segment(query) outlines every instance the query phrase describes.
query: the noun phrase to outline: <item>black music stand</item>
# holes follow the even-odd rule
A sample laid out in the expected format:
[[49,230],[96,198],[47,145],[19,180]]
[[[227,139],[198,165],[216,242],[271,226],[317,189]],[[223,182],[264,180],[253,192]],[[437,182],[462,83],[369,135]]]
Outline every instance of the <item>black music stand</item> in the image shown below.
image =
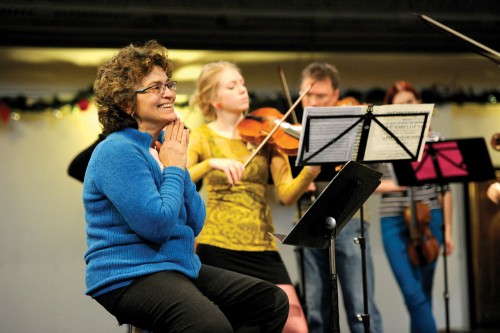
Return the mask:
[[468,138],[464,139],[451,139],[433,142],[426,142],[423,155],[420,162],[398,161],[393,163],[394,171],[399,184],[405,186],[420,186],[426,184],[447,184],[453,182],[462,182],[485,181],[496,178],[494,169],[487,148],[484,138]]
[[[303,125],[296,165],[311,164],[321,164],[353,160],[367,162],[385,162],[397,160],[416,160],[420,158],[423,152],[425,136],[430,125],[433,104],[417,104],[395,105],[377,106],[317,107],[305,107],[302,124]],[[360,246],[362,267],[363,286],[364,313],[358,315],[364,326],[365,332],[369,332],[370,320],[368,309],[368,292],[366,268],[366,243],[364,235],[364,225],[363,206],[360,210],[360,236],[353,240]]]
[[331,181],[301,218],[288,235],[272,234],[280,243],[284,244],[324,249],[329,247],[331,288],[332,292],[331,298],[334,332],[340,332],[339,324],[338,295],[337,278],[335,262],[335,238],[379,185],[382,173],[356,162],[349,161]]
[[[486,145],[484,138],[472,138],[466,139],[446,140],[426,143],[424,150],[423,156],[420,162],[407,162],[399,161],[393,163],[394,172],[400,186],[420,186],[426,184],[438,184],[440,193],[443,198],[450,182],[465,182],[484,181],[492,179],[496,179],[495,173]],[[447,268],[446,254],[443,250],[444,282],[444,290],[443,294],[445,305],[446,332],[450,333],[449,316],[449,298]],[[444,221],[444,200],[441,208],[443,215],[443,238],[444,247],[446,244],[446,227]]]
[[385,162],[389,160],[419,160],[423,151],[425,138],[430,125],[430,121],[434,104],[393,104],[378,106],[371,105],[365,106],[319,107],[305,107],[302,123],[303,127],[300,138],[298,155],[296,161],[296,166],[320,164],[353,160],[360,162]]

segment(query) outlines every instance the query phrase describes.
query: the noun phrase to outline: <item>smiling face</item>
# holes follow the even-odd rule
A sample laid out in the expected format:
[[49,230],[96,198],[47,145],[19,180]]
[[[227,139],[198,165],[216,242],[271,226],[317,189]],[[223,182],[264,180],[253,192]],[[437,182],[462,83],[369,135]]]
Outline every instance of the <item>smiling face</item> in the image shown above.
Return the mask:
[[214,109],[222,110],[233,113],[242,113],[249,109],[249,97],[243,76],[235,69],[227,66],[220,74],[219,83],[215,100],[213,103]]
[[[168,88],[167,88],[162,92],[157,92],[149,91],[136,94],[136,105],[134,113],[139,125],[139,130],[149,132],[154,136],[158,133],[169,123],[177,119],[177,116],[174,111],[174,104],[176,97],[176,93]],[[151,72],[143,78],[137,88],[139,90],[158,84],[163,84],[168,83],[169,79],[165,71],[158,66],[154,66]]]

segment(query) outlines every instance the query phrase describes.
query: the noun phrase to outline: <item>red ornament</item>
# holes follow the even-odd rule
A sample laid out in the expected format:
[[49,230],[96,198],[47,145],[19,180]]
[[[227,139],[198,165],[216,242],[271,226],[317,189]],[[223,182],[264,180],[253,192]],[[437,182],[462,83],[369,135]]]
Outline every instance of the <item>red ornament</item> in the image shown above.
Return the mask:
[[89,107],[90,102],[88,101],[90,100],[85,99],[81,99],[76,103],[82,111],[86,111]]
[[0,101],[0,117],[1,117],[3,122],[7,124],[10,119],[10,116],[11,112],[9,106],[3,102]]

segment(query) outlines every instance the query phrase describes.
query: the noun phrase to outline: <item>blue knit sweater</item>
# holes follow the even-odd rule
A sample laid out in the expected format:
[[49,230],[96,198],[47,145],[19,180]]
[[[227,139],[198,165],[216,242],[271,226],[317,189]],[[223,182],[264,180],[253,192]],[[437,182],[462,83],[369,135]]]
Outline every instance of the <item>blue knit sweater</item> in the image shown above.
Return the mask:
[[197,278],[201,264],[198,257],[194,252],[194,239],[201,231],[205,217],[205,206],[190,178],[188,171],[177,167],[166,167],[162,172],[158,163],[148,150],[153,140],[150,134],[129,128],[112,134],[97,146],[92,155],[86,173],[83,191],[83,197],[87,227],[87,250],[84,257],[87,265],[86,274],[87,294],[94,297],[129,284],[137,277],[161,271],[170,270],[180,272],[191,278]]

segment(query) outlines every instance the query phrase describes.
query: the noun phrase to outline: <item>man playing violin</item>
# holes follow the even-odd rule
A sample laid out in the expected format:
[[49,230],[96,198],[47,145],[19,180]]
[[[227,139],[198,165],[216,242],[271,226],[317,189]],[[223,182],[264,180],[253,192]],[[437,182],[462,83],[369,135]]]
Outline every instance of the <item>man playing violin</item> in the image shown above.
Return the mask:
[[[358,333],[365,332],[363,323],[357,316],[364,313],[362,262],[360,246],[354,242],[354,238],[361,236],[361,225],[359,212],[342,230],[336,238],[335,252],[336,256],[336,269],[342,292],[346,314],[351,332]],[[303,248],[303,258],[304,286],[310,332],[319,333],[332,332],[333,328],[332,317],[332,310],[330,304],[331,290],[330,285],[329,256],[327,250],[311,248]],[[340,76],[337,69],[331,64],[319,62],[315,62],[308,65],[302,72],[301,90],[303,91],[313,82],[315,83],[302,100],[302,107],[323,107],[339,105],[340,86]],[[374,273],[368,229],[369,224],[364,222],[366,245],[366,262],[368,289],[368,301],[370,320],[370,332],[383,332],[381,316],[374,300]],[[334,165],[323,165],[322,170],[315,183],[311,183],[309,194],[302,197],[298,205],[298,216],[302,215],[313,202],[315,196],[319,195],[336,173]],[[290,164],[294,165],[293,157]]]

